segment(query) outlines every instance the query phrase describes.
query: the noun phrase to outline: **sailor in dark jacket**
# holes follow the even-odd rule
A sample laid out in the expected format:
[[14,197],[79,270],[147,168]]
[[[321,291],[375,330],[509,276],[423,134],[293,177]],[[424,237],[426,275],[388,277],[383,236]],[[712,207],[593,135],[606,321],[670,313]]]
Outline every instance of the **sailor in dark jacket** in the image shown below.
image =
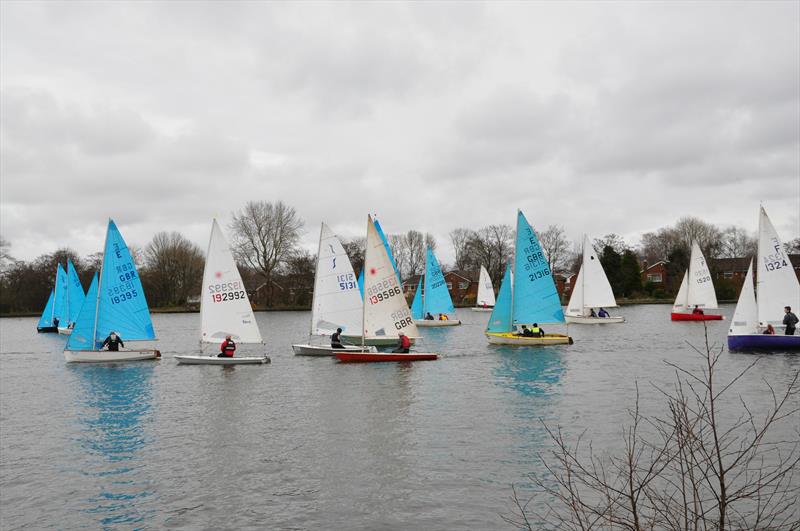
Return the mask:
[[104,341],[101,348],[108,346],[108,351],[118,351],[120,346],[124,348],[124,344],[121,338],[113,331],[111,331],[108,337]]

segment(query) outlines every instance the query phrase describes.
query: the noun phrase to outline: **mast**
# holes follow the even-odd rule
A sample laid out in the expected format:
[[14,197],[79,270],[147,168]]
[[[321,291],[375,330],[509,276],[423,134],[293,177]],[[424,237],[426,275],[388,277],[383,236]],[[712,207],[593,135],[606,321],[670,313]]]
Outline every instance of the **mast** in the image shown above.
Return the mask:
[[423,319],[424,319],[427,314],[427,285],[429,280],[428,276],[429,266],[429,261],[428,248],[426,245],[425,263],[424,276],[424,280],[422,286],[422,296],[421,294]]
[[316,302],[318,291],[319,267],[321,259],[321,251],[324,223],[325,222],[321,222],[319,242],[318,246],[317,261],[315,269],[315,281],[314,288],[312,294],[312,311],[310,327],[310,336],[314,336],[314,310],[316,307]]
[[517,248],[518,242],[519,216],[522,210],[518,209],[518,212],[515,229],[515,244],[514,248],[515,252],[514,258],[511,265],[512,269],[511,281],[511,311],[510,328],[509,332],[514,332],[514,299],[515,287],[514,282],[515,284],[517,276],[513,266],[516,262],[518,250]]
[[582,298],[581,311],[581,315],[585,314],[584,310],[586,306],[585,303],[585,289],[586,267],[585,253],[587,236],[584,234],[582,245],[582,262],[581,266],[582,272],[581,278],[582,282],[582,289],[581,294]]
[[[58,288],[58,274],[56,273],[53,298],[53,305],[51,309],[51,314],[50,325],[52,326],[55,315],[56,300],[56,296]],[[57,267],[57,273],[58,271],[58,265]]]
[[106,260],[108,236],[110,225],[112,221],[109,217],[109,227],[108,225],[104,243],[103,252],[103,259],[101,263],[100,278],[99,276],[97,294],[94,323],[92,339],[92,350],[97,350],[96,343],[97,342],[96,335],[99,313],[99,306],[101,294],[104,266]]
[[[364,294],[362,308],[362,323],[361,346],[363,351],[365,344],[366,329],[365,331],[365,320],[366,308],[368,299],[366,292],[366,273],[364,276]],[[368,252],[369,244],[369,225],[373,222],[371,217],[368,213],[367,240],[367,244],[365,247],[365,258],[364,263],[362,267],[362,271],[366,270],[367,263],[366,260]]]

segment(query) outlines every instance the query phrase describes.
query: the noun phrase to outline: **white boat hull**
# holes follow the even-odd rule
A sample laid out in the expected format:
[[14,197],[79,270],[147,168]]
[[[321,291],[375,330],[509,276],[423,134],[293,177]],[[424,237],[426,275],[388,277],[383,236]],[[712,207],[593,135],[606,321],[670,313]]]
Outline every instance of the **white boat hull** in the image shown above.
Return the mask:
[[184,355],[175,355],[174,358],[180,364],[203,365],[230,365],[253,364],[263,364],[272,362],[268,356],[259,357],[228,357],[206,356]]
[[486,332],[485,334],[490,344],[499,345],[528,346],[540,346],[566,344],[573,344],[572,337],[562,334],[547,334],[542,337],[528,337],[520,336],[510,333],[498,333]]
[[621,316],[597,317],[585,316],[564,315],[567,323],[580,324],[608,324],[621,323],[625,322],[625,318]]
[[414,323],[419,327],[439,327],[456,326],[461,324],[461,320],[415,320]]
[[471,310],[477,312],[491,312],[493,311],[493,307],[472,307]]
[[[368,337],[364,340],[364,344],[368,346],[396,346],[398,343],[398,337]],[[360,345],[362,340],[361,336],[342,334],[341,338],[351,345]],[[415,337],[409,337],[412,345],[415,343]]]
[[58,329],[58,333],[62,335],[71,335],[72,331],[72,328],[65,328],[59,327]]
[[368,346],[363,347],[359,346],[346,345],[342,348],[334,348],[328,345],[293,344],[292,347],[295,355],[312,356],[334,356],[334,352],[377,352],[377,348]]
[[64,355],[67,362],[96,363],[135,361],[155,359],[160,359],[161,355],[160,350],[150,349],[142,350],[96,351],[64,350]]

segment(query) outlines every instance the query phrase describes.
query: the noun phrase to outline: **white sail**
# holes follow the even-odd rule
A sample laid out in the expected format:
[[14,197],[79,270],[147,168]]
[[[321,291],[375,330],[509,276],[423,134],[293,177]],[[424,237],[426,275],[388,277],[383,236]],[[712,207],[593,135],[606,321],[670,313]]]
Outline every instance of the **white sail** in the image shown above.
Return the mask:
[[687,304],[689,308],[693,308],[697,306],[701,308],[717,308],[718,305],[711,275],[706,261],[697,242],[693,241],[687,280],[688,284]]
[[589,315],[589,308],[616,307],[617,305],[611,286],[599,260],[587,236],[584,236],[582,265],[577,277],[568,305],[567,314],[572,315]]
[[673,306],[673,312],[685,312],[688,308],[688,277],[689,273],[688,270],[685,273],[683,278]]
[[496,301],[491,279],[485,267],[481,266],[479,277],[478,292],[476,301],[478,306],[494,306]]
[[201,297],[201,341],[213,343],[223,341],[228,334],[237,342],[246,343],[261,343],[262,338],[254,316],[246,290],[228,244],[215,219],[213,222],[204,272]]
[[409,337],[419,337],[418,330],[414,323],[400,283],[392,265],[383,242],[368,215],[367,235],[364,272],[363,338],[398,337],[401,330]]
[[771,325],[782,325],[784,314],[784,306],[791,306],[794,312],[800,305],[800,286],[788,256],[772,224],[763,207],[760,208],[758,254],[756,275],[757,281],[758,320],[761,326]]
[[323,223],[321,227],[316,274],[313,295],[311,329],[311,335],[331,335],[340,327],[345,334],[360,335],[362,315],[362,301],[356,277],[350,261],[341,243],[328,226]]
[[751,261],[742,287],[729,331],[729,335],[746,335],[758,333],[758,311],[755,296],[753,281],[753,269]]

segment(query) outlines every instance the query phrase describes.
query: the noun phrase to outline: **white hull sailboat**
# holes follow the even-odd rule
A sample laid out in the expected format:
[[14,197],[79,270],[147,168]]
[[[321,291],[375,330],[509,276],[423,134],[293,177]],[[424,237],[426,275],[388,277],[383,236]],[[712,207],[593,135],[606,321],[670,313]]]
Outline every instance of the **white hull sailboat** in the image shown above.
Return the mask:
[[[363,303],[356,277],[349,259],[340,241],[325,223],[321,224],[313,294],[310,338],[317,338],[318,343],[292,344],[294,355],[315,356],[333,356],[335,350],[353,352],[376,351],[373,347],[346,345],[339,349],[332,348],[328,339],[339,327],[344,332],[360,332],[363,307]],[[329,342],[323,345],[322,341]]]
[[[399,343],[401,332],[409,338],[419,337],[419,333],[415,324],[403,293],[402,287],[393,267],[384,244],[373,223],[371,216],[368,216],[365,260],[364,267],[364,302],[362,312],[362,328],[361,335],[364,342],[371,338],[378,338],[382,340],[393,340],[395,345]],[[356,353],[336,350],[335,355],[340,362],[383,362],[429,360],[438,358],[438,354],[414,352],[402,353],[392,353],[370,352]]]
[[[455,309],[441,269],[432,249],[427,247],[424,280],[420,278],[411,308],[411,312],[415,323],[419,327],[447,327],[461,325],[461,320],[451,319],[447,316],[455,313]],[[432,315],[433,319],[425,319],[425,315]],[[439,319],[439,314],[448,318]]]
[[481,312],[492,312],[496,301],[495,295],[491,279],[486,268],[482,265],[480,269],[478,285],[478,290],[476,300],[477,306],[471,308],[472,311]]
[[67,362],[110,362],[158,359],[161,355],[158,349],[125,349],[117,351],[102,350],[103,341],[113,331],[126,343],[141,341],[154,341],[156,338],[143,288],[136,268],[127,246],[113,220],[109,219],[100,274],[95,275],[81,307],[72,332],[69,336],[64,353]]
[[564,322],[564,315],[550,269],[537,237],[522,212],[518,211],[515,248],[514,271],[507,267],[493,312],[490,318],[485,334],[489,343],[494,345],[537,346],[565,344],[572,344],[574,340],[569,335],[553,333],[530,337],[521,335],[518,326],[545,325]]
[[[784,307],[789,306],[796,314],[800,308],[800,284],[794,272],[792,264],[765,210],[761,206],[759,222],[758,254],[756,259],[757,281],[754,289],[752,262],[748,270],[737,304],[728,334],[728,346],[730,350],[775,351],[791,351],[800,350],[800,335],[786,335],[783,320],[785,315]],[[774,329],[774,334],[765,333],[770,326]]]
[[[204,343],[221,344],[229,335],[236,344],[258,344],[263,346],[262,337],[254,316],[247,293],[227,242],[215,219],[213,221],[204,271],[201,298],[201,348]],[[174,357],[179,364],[192,365],[223,365],[262,364],[271,362],[266,354],[259,356],[247,356],[217,357],[218,351],[212,351],[211,355],[175,355]]]
[[589,240],[588,236],[584,235],[582,262],[569,300],[565,317],[567,323],[580,324],[605,324],[622,323],[625,319],[621,316],[614,316],[600,317],[592,314],[596,309],[618,307],[610,284],[602,266]]

